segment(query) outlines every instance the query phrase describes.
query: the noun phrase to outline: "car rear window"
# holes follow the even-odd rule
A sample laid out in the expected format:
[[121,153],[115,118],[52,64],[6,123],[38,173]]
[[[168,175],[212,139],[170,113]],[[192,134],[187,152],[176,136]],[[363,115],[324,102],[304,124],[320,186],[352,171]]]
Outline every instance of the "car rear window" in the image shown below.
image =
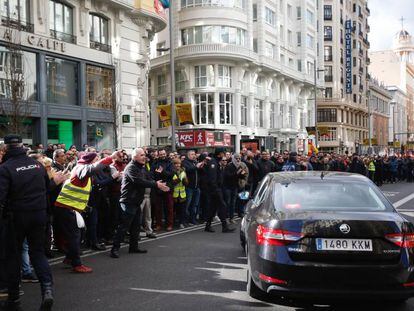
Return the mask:
[[322,181],[300,182],[293,181],[291,182],[274,184],[274,191],[276,207],[277,210],[296,212],[305,211],[358,211],[365,212],[392,211],[393,209],[380,192],[380,191],[367,183],[346,183]]

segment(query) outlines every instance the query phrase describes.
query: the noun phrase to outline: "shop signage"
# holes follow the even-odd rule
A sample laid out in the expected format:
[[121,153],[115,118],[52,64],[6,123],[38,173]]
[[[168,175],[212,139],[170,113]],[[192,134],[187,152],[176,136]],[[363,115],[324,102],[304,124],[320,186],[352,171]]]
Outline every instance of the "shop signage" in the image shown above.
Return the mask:
[[[66,52],[66,47],[65,42],[32,34],[26,34],[23,32],[19,32],[10,28],[6,28],[3,33],[1,38],[6,41],[16,43],[25,41],[31,46],[57,52],[62,52],[62,53]],[[20,35],[26,36],[20,40]]]
[[345,52],[346,74],[346,93],[348,94],[352,94],[352,22],[351,20],[347,20],[345,24]]
[[130,115],[122,115],[122,123],[130,123]]
[[[178,131],[178,147],[213,147],[222,146],[227,147],[231,146],[231,133],[225,133],[216,131],[198,130],[189,130],[185,131]],[[215,140],[216,135],[218,138],[222,137],[222,140]]]

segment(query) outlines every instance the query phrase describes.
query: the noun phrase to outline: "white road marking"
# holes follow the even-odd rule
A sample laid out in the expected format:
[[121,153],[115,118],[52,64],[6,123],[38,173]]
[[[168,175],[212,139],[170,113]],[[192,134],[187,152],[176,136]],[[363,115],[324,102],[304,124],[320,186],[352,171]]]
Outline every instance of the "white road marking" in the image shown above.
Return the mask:
[[404,198],[394,203],[393,204],[395,208],[397,208],[403,205],[413,199],[414,199],[414,193],[411,194]]
[[393,197],[400,193],[400,192],[384,191],[383,194],[388,197]]

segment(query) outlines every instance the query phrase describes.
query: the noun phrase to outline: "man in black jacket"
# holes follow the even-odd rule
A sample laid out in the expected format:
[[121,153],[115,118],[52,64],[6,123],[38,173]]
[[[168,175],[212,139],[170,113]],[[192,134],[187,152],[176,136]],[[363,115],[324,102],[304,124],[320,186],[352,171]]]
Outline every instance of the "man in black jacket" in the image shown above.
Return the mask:
[[227,216],[226,209],[226,205],[223,198],[222,187],[222,178],[221,173],[219,167],[219,161],[223,158],[224,154],[224,150],[221,148],[217,148],[215,152],[215,158],[207,159],[207,163],[205,165],[205,169],[207,181],[207,193],[210,198],[210,202],[207,213],[207,219],[205,229],[206,232],[214,232],[211,226],[212,221],[217,212],[219,218],[222,224],[222,232],[225,233],[232,232],[236,229],[231,228],[227,225],[226,216]]
[[137,148],[133,150],[132,161],[126,166],[122,180],[120,201],[121,209],[120,222],[114,236],[113,246],[110,252],[110,256],[113,258],[119,258],[119,253],[120,245],[124,238],[126,232],[129,230],[130,234],[129,247],[129,253],[146,253],[147,251],[138,248],[141,209],[139,209],[144,198],[145,188],[159,189],[164,192],[168,192],[170,190],[168,186],[161,181],[156,181],[148,179],[148,175],[145,170],[146,154],[142,148]]
[[199,170],[203,168],[204,162],[197,163],[196,158],[196,154],[194,150],[190,150],[182,163],[186,173],[188,181],[188,185],[186,187],[186,211],[188,215],[188,219],[190,224],[197,224],[197,216],[199,203],[200,199],[199,176]]
[[51,310],[53,303],[52,274],[44,250],[47,215],[47,199],[46,194],[49,187],[49,180],[46,170],[40,163],[26,155],[26,151],[22,146],[22,138],[17,135],[7,135],[4,140],[7,147],[0,170],[0,214],[7,214],[10,220],[9,224],[6,258],[8,285],[8,300],[6,304],[6,310],[20,310],[19,290],[21,265],[21,258],[23,242],[26,238],[29,245],[30,258],[41,286],[42,301],[40,310]]

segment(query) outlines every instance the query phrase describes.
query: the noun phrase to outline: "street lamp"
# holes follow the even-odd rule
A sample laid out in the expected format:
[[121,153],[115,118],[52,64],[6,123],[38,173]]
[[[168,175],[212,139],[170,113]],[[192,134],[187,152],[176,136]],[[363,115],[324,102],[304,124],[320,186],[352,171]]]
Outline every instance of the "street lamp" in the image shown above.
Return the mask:
[[314,61],[314,95],[315,117],[315,146],[318,147],[318,137],[317,118],[317,75],[319,72],[323,72],[326,70],[322,69],[317,69],[316,64],[316,58]]
[[[390,102],[390,106],[393,108],[392,111],[392,120],[393,136],[393,148],[395,148],[396,137],[395,124],[395,117],[397,102],[394,100]],[[398,111],[397,112],[398,114]]]

